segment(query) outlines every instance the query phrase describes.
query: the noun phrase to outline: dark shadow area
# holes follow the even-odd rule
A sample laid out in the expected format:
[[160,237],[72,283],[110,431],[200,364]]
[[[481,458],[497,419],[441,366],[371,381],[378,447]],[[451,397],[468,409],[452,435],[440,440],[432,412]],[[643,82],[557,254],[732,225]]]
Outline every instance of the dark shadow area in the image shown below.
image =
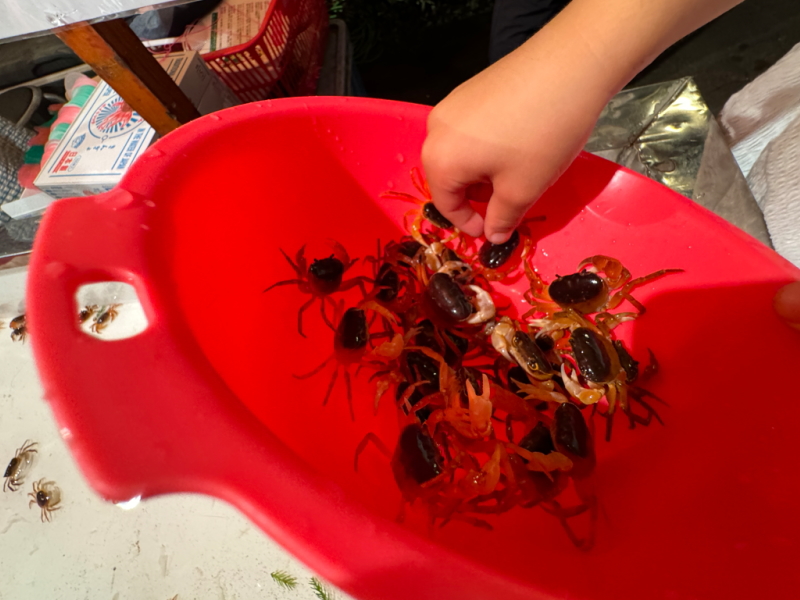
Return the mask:
[[[634,79],[630,86],[646,85],[690,76],[694,77],[711,111],[717,114],[728,98],[767,69],[800,41],[800,14],[796,0],[764,0],[759,2],[745,2],[670,48]],[[384,48],[383,54],[373,62],[358,65],[368,96],[432,104],[437,103],[458,85],[488,65],[488,46],[491,15],[485,14],[444,27],[433,28],[415,37],[415,44]]]
[[697,32],[677,43],[632,81],[631,85],[644,85],[674,79],[688,75],[694,77],[704,98],[713,112],[718,113],[728,98],[770,67],[800,41],[800,11],[796,2],[792,0],[766,0],[761,2],[744,2]]
[[416,44],[387,47],[378,60],[357,66],[369,96],[433,105],[437,103],[456,87],[488,66],[488,55],[490,15],[486,14],[424,32],[415,34]]

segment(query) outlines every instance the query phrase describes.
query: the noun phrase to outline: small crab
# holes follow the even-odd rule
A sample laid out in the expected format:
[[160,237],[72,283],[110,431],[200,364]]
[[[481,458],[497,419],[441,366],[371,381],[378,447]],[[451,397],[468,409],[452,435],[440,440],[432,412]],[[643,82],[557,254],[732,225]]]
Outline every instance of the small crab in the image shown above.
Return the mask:
[[[506,453],[501,444],[493,441],[482,445],[492,448],[488,453],[490,457],[483,465],[463,451],[458,453],[459,461],[449,458],[441,443],[434,439],[425,427],[414,420],[414,416],[408,415],[412,422],[403,427],[393,453],[374,432],[369,432],[357,446],[354,458],[354,467],[357,472],[359,457],[370,444],[389,460],[394,477],[402,496],[400,508],[396,521],[403,522],[405,513],[405,507],[421,500],[427,508],[430,528],[439,519],[444,526],[449,520],[458,520],[491,530],[491,524],[470,515],[469,500],[493,492],[501,479]],[[455,481],[455,473],[460,471],[465,475]],[[498,508],[483,512],[501,512]]]
[[115,304],[108,307],[105,307],[98,312],[94,317],[93,322],[91,327],[91,331],[97,334],[101,334],[103,330],[111,324],[118,315],[118,308],[122,305],[118,304]]
[[494,349],[511,362],[518,364],[528,376],[541,381],[552,379],[554,373],[551,365],[542,349],[537,345],[533,337],[519,330],[514,322],[506,316],[496,323],[491,332],[491,341]]
[[29,503],[29,508],[36,504],[41,510],[41,518],[42,522],[51,521],[51,513],[62,508],[59,505],[61,501],[61,491],[53,481],[47,481],[43,478],[33,483],[33,491],[27,495],[33,499]]
[[496,309],[492,298],[488,291],[476,285],[471,285],[462,286],[453,275],[452,271],[448,272],[445,267],[433,275],[427,283],[423,296],[423,302],[433,321],[447,326],[451,326],[461,323],[472,325],[483,323],[492,319],[495,315]]
[[344,300],[335,309],[334,319],[339,321],[336,325],[329,321],[323,312],[326,323],[334,332],[333,353],[317,367],[308,373],[293,376],[300,380],[308,379],[323,370],[331,361],[335,364],[323,402],[323,407],[327,403],[340,372],[343,373],[351,419],[355,422],[355,417],[352,400],[351,380],[349,370],[351,365],[363,363],[373,356],[391,360],[394,356],[385,356],[392,353],[401,354],[403,347],[402,335],[398,344],[391,343],[370,349],[369,343],[386,334],[370,334],[365,310],[371,310],[383,316],[389,323],[396,324],[397,318],[385,308],[373,301],[362,302],[358,307],[350,308],[343,312]]
[[95,314],[100,308],[96,305],[87,305],[82,309],[81,309],[78,315],[78,323],[81,324],[85,323],[88,319],[95,315]]
[[403,314],[413,305],[417,298],[417,289],[416,280],[412,277],[414,268],[419,266],[418,256],[422,255],[424,247],[412,240],[399,244],[391,241],[381,253],[380,239],[377,243],[377,254],[373,257],[366,257],[364,261],[373,263],[374,288],[369,296],[394,314]]
[[[543,505],[545,511],[557,517],[571,541],[580,549],[586,551],[590,550],[594,543],[598,513],[598,504],[592,477],[596,463],[593,436],[579,408],[570,401],[559,405],[555,412],[550,431],[555,450],[567,457],[574,467],[568,472],[581,503],[570,507],[563,507],[559,501],[555,500]],[[578,538],[568,521],[584,513],[588,515],[588,527],[585,538]]]
[[302,337],[306,337],[302,330],[302,318],[304,311],[312,305],[315,300],[320,299],[323,318],[327,321],[325,314],[325,301],[329,302],[335,310],[336,306],[330,295],[338,291],[344,291],[357,286],[361,289],[363,297],[367,296],[365,284],[371,280],[364,276],[358,276],[343,282],[343,275],[358,259],[350,259],[348,254],[344,247],[338,242],[333,242],[333,253],[326,258],[314,259],[309,266],[305,257],[305,245],[297,251],[294,262],[281,248],[281,253],[297,274],[297,278],[279,281],[266,288],[262,293],[268,292],[274,288],[281,286],[295,284],[301,292],[313,296],[298,311],[298,332]]
[[[597,330],[587,327],[580,327],[573,330],[568,341],[571,347],[574,363],[562,363],[561,372],[562,380],[570,395],[584,405],[596,404],[604,396],[608,403],[607,410],[598,414],[607,418],[606,439],[610,440],[614,414],[618,407],[628,417],[631,429],[637,424],[647,427],[654,417],[660,424],[664,424],[657,412],[645,398],[649,398],[664,403],[661,399],[644,389],[630,385],[638,374],[638,365],[628,364],[628,360],[633,360],[622,344],[618,344]],[[651,351],[651,364],[645,370],[648,376],[658,368]],[[634,401],[646,411],[645,417],[635,413],[632,405]],[[571,368],[569,373],[566,368],[568,364]],[[580,384],[582,380],[587,387]]]
[[491,334],[491,342],[496,351],[513,364],[517,365],[521,372],[512,374],[509,369],[509,387],[519,396],[526,399],[547,402],[561,403],[567,401],[567,397],[556,390],[553,380],[555,374],[552,365],[549,361],[545,352],[531,335],[517,329],[513,321],[508,317],[504,317],[495,324]]
[[34,459],[34,455],[39,451],[36,449],[37,443],[26,440],[22,446],[16,450],[15,455],[10,461],[4,473],[4,480],[3,491],[15,491],[24,483],[24,479],[30,469]]
[[[451,232],[447,238],[441,241],[445,243],[458,238],[461,245],[464,241],[463,234],[445,217],[441,214],[432,201],[431,193],[427,183],[418,168],[411,169],[411,180],[413,185],[422,197],[421,199],[409,193],[394,191],[381,192],[380,197],[416,203],[421,208],[409,210],[404,216],[404,227],[416,241],[425,246],[428,246],[422,234],[423,220],[427,220],[434,227],[444,231]],[[409,228],[408,224],[408,218],[411,214],[416,217]]]
[[472,283],[473,277],[472,269],[467,260],[440,241],[432,240],[430,236],[424,236],[428,245],[420,246],[421,250],[416,255],[416,261],[412,266],[417,279],[420,283],[427,284],[431,275],[437,272],[443,272],[452,276],[462,284]]
[[[492,417],[493,405],[491,399],[491,386],[487,374],[481,373],[482,380],[478,394],[471,381],[467,380],[465,384],[467,395],[467,407],[464,406],[464,399],[456,382],[453,391],[448,394],[446,388],[439,392],[446,395],[444,407],[434,410],[426,423],[429,431],[433,434],[439,423],[446,423],[466,439],[478,439],[493,436]],[[443,384],[447,380],[443,379]]]
[[[577,272],[566,276],[557,276],[553,282],[546,284],[530,266],[529,261],[525,261],[525,271],[530,283],[530,288],[523,296],[533,308],[524,315],[524,319],[538,313],[551,314],[562,309],[571,309],[581,314],[587,314],[612,310],[627,300],[638,310],[638,314],[645,313],[645,307],[631,295],[632,291],[645,284],[671,274],[683,272],[683,269],[663,269],[645,276],[633,279],[630,272],[616,259],[603,255],[595,255],[584,260],[579,264]],[[637,313],[623,313],[635,317]]]
[[[471,265],[474,270],[488,281],[498,281],[503,279],[518,268],[522,264],[526,264],[528,255],[535,248],[528,223],[546,221],[546,216],[536,216],[524,220],[512,234],[508,240],[500,245],[485,241],[475,256]],[[518,251],[520,244],[522,244],[522,250]]]
[[9,328],[11,329],[11,337],[12,341],[21,341],[24,343],[27,338],[28,334],[26,315],[24,314],[13,318],[9,324]]
[[[438,390],[433,390],[413,405],[413,412],[418,413],[427,406],[431,409],[444,408],[445,412],[439,416],[430,415],[429,428],[444,420],[464,437],[474,437],[474,432],[484,432],[491,429],[491,425],[486,419],[487,413],[492,419],[497,416],[496,411],[505,412],[509,419],[523,422],[534,423],[542,419],[542,414],[534,405],[506,389],[501,385],[488,379],[485,373],[473,368],[465,368],[460,379],[458,373],[446,364],[445,358],[430,349],[419,347],[420,351],[438,363],[437,373],[439,379],[428,377],[431,382],[438,383]],[[400,400],[405,401],[409,396],[409,389]],[[464,422],[459,425],[455,422],[459,417]],[[412,412],[412,407],[407,405],[408,412]]]
[[[390,450],[374,432],[368,432],[356,448],[354,456],[354,471],[358,471],[359,457],[370,443],[382,454],[390,460],[391,469],[402,496],[400,507],[396,520],[402,523],[405,515],[405,506],[419,499],[430,499],[433,503],[437,499],[443,481],[447,476],[446,457],[424,427],[418,423],[412,422],[403,428],[394,451]],[[431,521],[435,517],[431,513]]]

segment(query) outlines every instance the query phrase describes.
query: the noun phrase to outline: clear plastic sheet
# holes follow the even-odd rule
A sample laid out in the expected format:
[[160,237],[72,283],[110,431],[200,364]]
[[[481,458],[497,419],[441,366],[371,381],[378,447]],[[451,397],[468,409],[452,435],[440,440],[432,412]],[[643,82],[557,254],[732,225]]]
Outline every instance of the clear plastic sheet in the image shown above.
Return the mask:
[[586,146],[586,150],[638,172],[699,203],[767,245],[771,243],[763,215],[721,132],[716,120],[703,99],[694,81],[688,77],[673,81],[624,90],[614,97],[604,110]]
[[[714,119],[691,78],[626,90],[617,95],[607,106],[586,146],[586,150],[635,170],[698,202],[766,244],[771,244],[763,216]],[[0,226],[0,261],[5,257],[30,252],[31,243],[20,241],[19,231],[13,237]]]
[[17,0],[0,0],[0,13],[3,17],[0,21],[0,43],[20,39],[42,35],[56,28],[82,22],[94,22],[126,17],[157,8],[185,4],[192,0]]

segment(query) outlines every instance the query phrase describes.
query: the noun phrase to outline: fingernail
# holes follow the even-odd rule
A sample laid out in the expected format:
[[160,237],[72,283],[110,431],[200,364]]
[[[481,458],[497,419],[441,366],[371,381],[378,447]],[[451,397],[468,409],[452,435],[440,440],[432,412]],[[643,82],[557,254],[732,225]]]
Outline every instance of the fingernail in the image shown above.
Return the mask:
[[490,234],[487,238],[491,243],[496,244],[502,244],[506,242],[510,237],[510,232],[497,232]]
[[786,286],[780,290],[776,295],[774,303],[776,312],[791,326],[800,330],[800,282],[796,282]]

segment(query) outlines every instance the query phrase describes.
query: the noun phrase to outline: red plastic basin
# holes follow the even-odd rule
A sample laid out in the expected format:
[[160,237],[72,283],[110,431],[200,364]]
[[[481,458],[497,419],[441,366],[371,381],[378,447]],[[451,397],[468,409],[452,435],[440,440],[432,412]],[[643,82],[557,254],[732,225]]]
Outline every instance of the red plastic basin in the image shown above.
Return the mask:
[[[659,411],[666,424],[628,430],[620,418],[610,444],[598,438],[596,482],[601,509],[595,549],[585,554],[573,547],[555,520],[538,509],[516,509],[494,520],[492,533],[456,521],[428,536],[424,518],[411,518],[402,526],[393,522],[400,498],[387,463],[379,453],[365,452],[359,474],[352,470],[353,451],[369,430],[392,445],[399,430],[394,408],[386,401],[377,417],[372,415],[372,389],[361,375],[355,385],[356,422],[350,421],[343,388],[337,386],[327,407],[320,406],[329,375],[298,381],[291,374],[309,371],[331,353],[332,336],[315,309],[305,315],[306,340],[296,330],[296,310],[308,297],[289,286],[261,294],[268,285],[294,276],[278,249],[293,253],[304,244],[334,237],[356,258],[374,252],[376,239],[398,239],[407,203],[377,199],[388,188],[411,192],[409,169],[417,165],[429,108],[367,99],[296,98],[241,106],[194,121],[162,139],[142,156],[115,191],[99,196],[58,201],[45,216],[31,259],[28,301],[35,356],[54,414],[86,478],[102,496],[117,501],[172,492],[200,492],[226,500],[324,577],[358,597],[387,600],[415,598],[728,599],[794,596],[800,582],[800,483],[797,450],[800,405],[793,380],[800,360],[800,337],[780,323],[772,308],[773,292],[800,273],[773,252],[687,199],[604,160],[583,154],[533,210],[548,219],[532,226],[539,239],[534,261],[545,278],[573,271],[581,259],[594,254],[614,255],[637,277],[665,267],[686,270],[643,287],[636,295],[649,309],[642,318],[619,329],[635,356],[643,360],[649,347],[658,355],[662,370],[650,388],[670,404]],[[134,284],[149,320],[149,327],[135,338],[105,343],[82,334],[76,322],[75,291],[84,284],[110,279]],[[520,303],[523,282],[498,290]],[[354,303],[357,290],[342,295]]]

